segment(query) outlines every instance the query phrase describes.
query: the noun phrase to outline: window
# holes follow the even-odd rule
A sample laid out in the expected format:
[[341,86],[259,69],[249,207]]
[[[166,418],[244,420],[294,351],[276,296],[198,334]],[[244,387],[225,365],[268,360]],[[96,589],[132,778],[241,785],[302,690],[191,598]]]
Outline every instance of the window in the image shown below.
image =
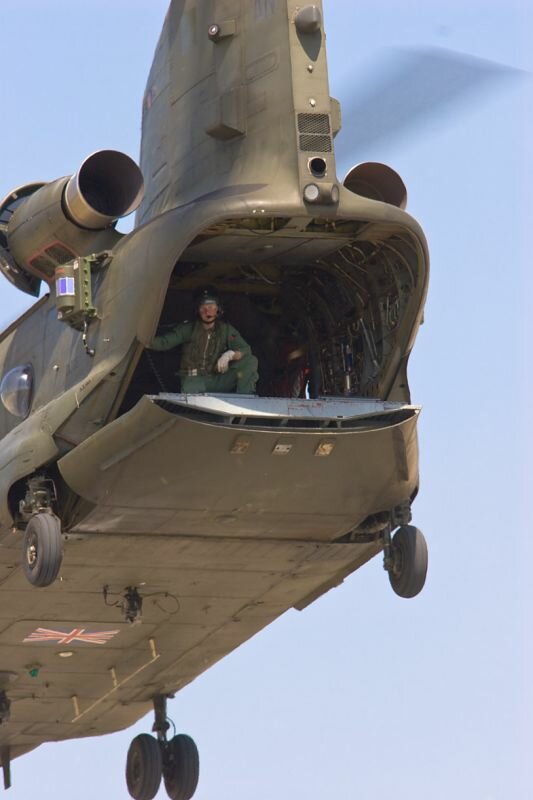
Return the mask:
[[31,365],[24,365],[26,366],[15,367],[5,374],[0,384],[0,397],[6,409],[15,416],[24,418],[28,416],[31,406],[33,382],[33,371]]

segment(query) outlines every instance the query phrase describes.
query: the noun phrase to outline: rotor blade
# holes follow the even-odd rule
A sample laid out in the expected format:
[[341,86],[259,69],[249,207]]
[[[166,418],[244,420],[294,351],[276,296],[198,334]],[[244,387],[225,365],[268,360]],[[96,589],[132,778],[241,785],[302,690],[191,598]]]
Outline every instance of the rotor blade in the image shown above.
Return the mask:
[[523,71],[483,59],[439,48],[427,48],[414,50],[395,50],[387,59],[377,76],[372,79],[363,93],[352,92],[343,107],[342,128],[336,140],[336,150],[341,159],[355,154],[364,159],[371,149],[374,153],[376,143],[390,145],[392,141],[435,119],[439,114],[448,113],[452,107],[457,111],[459,104],[488,88],[527,75]]

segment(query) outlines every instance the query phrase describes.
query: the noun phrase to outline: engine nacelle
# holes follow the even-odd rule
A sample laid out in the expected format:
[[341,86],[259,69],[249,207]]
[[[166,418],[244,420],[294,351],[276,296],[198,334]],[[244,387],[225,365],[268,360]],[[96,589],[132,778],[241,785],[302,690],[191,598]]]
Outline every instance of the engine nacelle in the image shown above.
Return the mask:
[[385,202],[405,210],[407,202],[407,190],[401,177],[389,166],[376,162],[367,162],[355,166],[348,172],[344,180],[344,186],[354,193],[367,198]]
[[11,282],[24,291],[37,296],[41,279],[52,284],[57,267],[77,257],[113,248],[122,236],[114,230],[116,220],[131,213],[140,205],[144,192],[144,183],[141,171],[131,158],[117,151],[103,150],[88,156],[75,175],[46,184],[28,184],[12,192],[0,205],[0,269]]

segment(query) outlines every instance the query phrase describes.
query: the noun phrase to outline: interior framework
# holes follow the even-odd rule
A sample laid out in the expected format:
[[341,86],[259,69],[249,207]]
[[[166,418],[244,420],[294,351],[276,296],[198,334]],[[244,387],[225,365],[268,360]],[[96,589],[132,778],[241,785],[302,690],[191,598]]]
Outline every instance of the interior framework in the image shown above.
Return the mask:
[[[358,396],[385,399],[390,388],[390,359],[404,335],[406,311],[420,281],[416,243],[406,231],[397,227],[345,221],[299,220],[269,217],[224,221],[196,236],[176,265],[172,274],[158,328],[160,334],[178,322],[194,319],[193,295],[200,286],[215,285],[222,299],[224,315],[248,341],[259,362],[258,395],[274,397]],[[120,414],[132,407],[143,394],[179,391],[179,353],[174,350],[165,352],[144,351],[138,363],[122,405]]]

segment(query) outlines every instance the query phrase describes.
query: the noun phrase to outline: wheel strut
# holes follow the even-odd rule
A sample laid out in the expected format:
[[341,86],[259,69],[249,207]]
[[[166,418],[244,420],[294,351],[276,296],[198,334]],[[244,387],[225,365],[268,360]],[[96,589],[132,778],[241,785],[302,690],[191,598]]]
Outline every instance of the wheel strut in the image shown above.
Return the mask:
[[391,527],[390,524],[383,530],[383,568],[390,574],[394,568],[394,557],[392,547]]
[[10,717],[10,710],[11,702],[5,690],[1,689],[0,692],[0,724],[4,723],[9,721]]
[[3,776],[4,789],[8,789],[11,788],[11,754],[9,746],[2,746],[0,749],[0,758],[2,766]]
[[167,700],[175,695],[157,695],[152,698],[155,717],[152,732],[156,735],[162,759],[162,770],[165,787],[170,800],[191,800],[196,790],[199,778],[199,758],[197,746],[187,734],[176,734],[169,740],[166,736],[171,725],[167,716]]
[[154,712],[155,718],[152,730],[156,735],[158,740],[163,746],[167,744],[167,733],[170,727],[167,715],[167,695],[156,695],[153,699]]

